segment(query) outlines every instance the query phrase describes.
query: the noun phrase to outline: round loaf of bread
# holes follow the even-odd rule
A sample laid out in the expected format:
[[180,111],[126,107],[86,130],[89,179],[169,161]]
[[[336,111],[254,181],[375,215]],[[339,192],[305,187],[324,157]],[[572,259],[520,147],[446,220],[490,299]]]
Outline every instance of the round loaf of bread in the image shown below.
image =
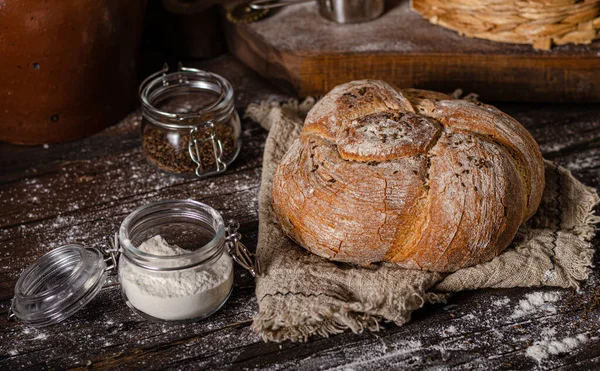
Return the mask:
[[492,106],[458,99],[436,92],[411,89],[397,89],[382,81],[360,80],[337,86],[320,100],[308,114],[300,138],[293,144],[276,169],[273,182],[273,207],[284,232],[304,248],[327,259],[364,265],[384,261],[393,262],[403,267],[442,272],[449,272],[491,260],[510,244],[521,224],[535,213],[540,202],[544,185],[544,165],[538,146],[527,130],[511,117]]

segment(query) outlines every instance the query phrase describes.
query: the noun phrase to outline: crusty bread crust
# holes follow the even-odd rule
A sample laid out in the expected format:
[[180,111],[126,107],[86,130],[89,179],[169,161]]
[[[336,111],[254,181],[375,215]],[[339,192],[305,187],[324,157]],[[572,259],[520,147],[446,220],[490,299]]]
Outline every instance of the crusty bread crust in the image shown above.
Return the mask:
[[399,90],[382,81],[360,80],[338,86],[321,99],[309,113],[300,137],[283,158],[274,175],[273,198],[274,210],[285,233],[309,251],[331,260],[367,265],[374,262],[389,261],[404,267],[443,272],[449,272],[490,260],[509,245],[521,224],[537,210],[544,186],[543,160],[536,142],[518,122],[492,106],[456,99],[440,93],[411,89]]

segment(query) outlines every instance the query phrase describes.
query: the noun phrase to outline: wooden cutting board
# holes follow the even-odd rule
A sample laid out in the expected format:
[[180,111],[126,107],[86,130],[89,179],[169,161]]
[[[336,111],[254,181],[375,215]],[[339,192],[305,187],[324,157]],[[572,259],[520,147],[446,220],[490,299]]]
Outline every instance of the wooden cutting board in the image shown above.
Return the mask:
[[382,79],[401,87],[415,87],[450,92],[457,88],[480,94],[482,100],[495,101],[561,101],[600,102],[600,40],[588,45],[567,45],[554,48],[550,51],[538,51],[527,45],[505,44],[463,37],[452,31],[433,25],[411,10],[408,1],[394,0],[387,3],[386,13],[377,20],[360,24],[338,25],[319,16],[315,2],[284,8],[270,17],[255,23],[235,25],[227,22],[226,34],[230,51],[243,62],[274,83],[302,96],[324,94],[338,84],[352,80],[365,78]]

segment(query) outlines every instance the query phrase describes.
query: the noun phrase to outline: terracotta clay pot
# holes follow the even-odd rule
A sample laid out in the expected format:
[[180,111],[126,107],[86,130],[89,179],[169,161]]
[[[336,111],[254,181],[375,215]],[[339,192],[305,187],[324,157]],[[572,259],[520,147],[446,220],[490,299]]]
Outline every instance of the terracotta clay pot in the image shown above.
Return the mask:
[[22,144],[38,144],[68,141],[90,135],[116,122],[133,108],[137,97],[136,63],[145,4],[144,0],[70,0],[38,1],[13,0],[0,3],[0,140]]

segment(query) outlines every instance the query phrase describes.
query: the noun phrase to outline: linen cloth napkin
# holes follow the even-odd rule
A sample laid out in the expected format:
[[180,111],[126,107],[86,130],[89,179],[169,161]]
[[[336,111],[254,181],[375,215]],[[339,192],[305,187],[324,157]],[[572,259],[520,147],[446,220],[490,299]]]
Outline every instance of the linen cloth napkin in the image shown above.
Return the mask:
[[299,135],[306,115],[315,102],[311,97],[302,102],[250,104],[245,114],[270,131],[264,149],[263,168],[259,198],[259,230],[257,256],[261,263],[263,275],[255,280],[259,311],[254,319],[253,328],[266,341],[304,341],[314,335],[326,336],[348,330],[361,333],[364,329],[377,331],[382,321],[403,325],[410,320],[411,313],[426,304],[444,301],[453,292],[483,288],[529,287],[534,286],[577,287],[579,281],[586,279],[591,271],[593,252],[591,243],[599,217],[593,214],[593,207],[600,201],[595,189],[585,186],[573,177],[569,171],[549,161],[545,162],[546,185],[538,212],[520,228],[512,244],[501,254],[489,262],[447,274],[399,268],[390,262],[363,267],[328,261],[307,251],[285,236],[279,225],[272,207],[272,179],[277,164]]

